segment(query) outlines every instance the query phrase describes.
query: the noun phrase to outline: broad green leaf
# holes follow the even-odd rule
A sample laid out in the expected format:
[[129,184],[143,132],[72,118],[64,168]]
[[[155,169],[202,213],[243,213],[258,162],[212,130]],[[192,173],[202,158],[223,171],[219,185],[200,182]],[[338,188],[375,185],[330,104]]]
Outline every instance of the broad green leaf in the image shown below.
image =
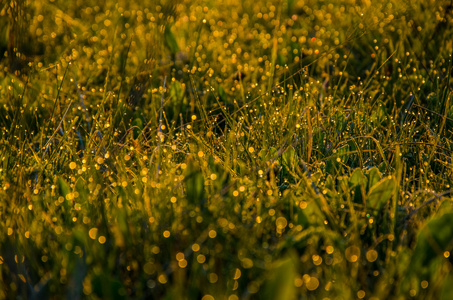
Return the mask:
[[267,150],[265,149],[263,149],[259,151],[258,154],[259,158],[264,161],[266,160],[267,156]]
[[269,150],[268,154],[269,153],[268,159],[275,159],[277,158],[278,150],[274,147],[270,147]]
[[366,202],[368,208],[373,209],[375,212],[378,211],[390,200],[394,190],[395,184],[395,179],[392,177],[387,177],[373,186],[371,188],[368,194]]
[[364,177],[361,169],[357,168],[358,169],[355,169],[349,180],[349,185],[350,187],[354,187],[358,185],[362,185],[364,182]]
[[319,171],[316,172],[311,174],[311,178],[310,176],[311,181],[316,183],[317,184],[318,184],[323,176],[323,173]]
[[303,210],[299,208],[294,218],[295,218],[295,223],[298,225],[300,225],[304,228],[308,226],[309,226],[309,221],[306,215]]
[[265,299],[296,299],[296,291],[294,283],[296,272],[297,259],[293,258],[293,256],[288,257],[288,258],[275,262],[270,272],[271,276],[266,283],[262,295],[258,298]]
[[[441,216],[430,220],[419,232],[416,245],[412,255],[409,267],[406,272],[406,275],[402,284],[402,289],[407,290],[419,284],[421,278],[430,279],[436,278],[439,274],[439,268],[441,263],[443,262],[448,264],[444,256],[445,251],[452,252],[453,238],[453,213],[446,213]],[[446,278],[442,291],[442,299],[450,299],[452,298],[447,296],[452,294],[453,290],[446,285],[451,285],[451,281]]]
[[417,242],[412,259],[412,264],[415,268],[424,266],[427,267],[435,258],[442,257],[445,251],[452,251],[453,239],[453,213],[446,213],[441,216],[431,220],[423,227],[418,236]]
[[348,177],[346,176],[338,176],[337,179],[337,187],[339,191],[344,192],[349,192],[349,184]]
[[87,242],[87,235],[85,231],[84,231],[80,228],[76,229],[73,229],[72,234],[73,234],[74,244],[77,245],[85,246]]
[[451,199],[447,199],[443,201],[442,201],[438,209],[437,210],[436,215],[441,215],[441,214],[453,212],[453,200]]
[[335,188],[335,182],[334,178],[330,175],[329,174],[326,178],[325,183],[325,187],[331,190],[334,190]]
[[327,193],[325,195],[330,198],[336,198],[337,196],[336,188],[335,184],[335,180],[333,179],[332,175],[329,174],[326,179],[325,182],[325,188],[327,189]]
[[450,274],[444,281],[442,289],[441,294],[440,300],[449,300],[453,299],[453,286],[452,281],[453,283],[453,275]]
[[371,188],[381,180],[381,175],[379,171],[376,167],[372,167],[374,168],[369,169],[367,173],[368,180],[367,191],[368,192],[369,192]]
[[382,173],[383,173],[387,170],[388,166],[386,162],[384,161],[380,163],[378,167],[378,170]]
[[271,147],[267,149],[262,149],[258,154],[261,160],[265,161],[269,161],[271,159],[276,159],[277,157],[278,151],[275,147]]
[[283,160],[287,167],[290,169],[294,168],[295,164],[296,166],[298,162],[298,158],[296,153],[293,147],[291,146],[282,154]]
[[367,182],[366,178],[363,174],[362,170],[358,168],[356,169],[355,169],[349,180],[349,187],[354,189],[354,202],[357,203],[362,203],[363,201],[362,196],[365,192],[366,182]]

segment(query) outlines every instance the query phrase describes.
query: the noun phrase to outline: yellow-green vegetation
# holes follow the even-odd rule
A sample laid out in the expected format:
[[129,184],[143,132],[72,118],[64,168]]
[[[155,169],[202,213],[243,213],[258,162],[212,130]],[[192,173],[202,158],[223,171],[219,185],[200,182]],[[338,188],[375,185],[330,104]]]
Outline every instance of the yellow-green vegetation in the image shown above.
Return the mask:
[[401,1],[397,0],[286,0],[257,1],[172,0],[112,1],[78,0],[7,0],[0,3],[0,299],[249,299],[453,299],[453,205],[452,201],[453,101],[452,97],[453,5],[450,0]]

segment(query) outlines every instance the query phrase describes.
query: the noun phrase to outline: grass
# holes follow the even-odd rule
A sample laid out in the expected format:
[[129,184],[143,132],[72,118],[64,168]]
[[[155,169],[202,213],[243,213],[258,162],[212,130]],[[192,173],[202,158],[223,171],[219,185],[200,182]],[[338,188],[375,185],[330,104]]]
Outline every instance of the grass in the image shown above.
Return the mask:
[[291,1],[146,1],[139,4],[127,1],[13,1],[0,5],[0,233],[0,299],[84,298],[95,299],[153,298],[180,299],[450,299],[453,295],[451,284],[453,240],[452,172],[453,130],[451,1]]

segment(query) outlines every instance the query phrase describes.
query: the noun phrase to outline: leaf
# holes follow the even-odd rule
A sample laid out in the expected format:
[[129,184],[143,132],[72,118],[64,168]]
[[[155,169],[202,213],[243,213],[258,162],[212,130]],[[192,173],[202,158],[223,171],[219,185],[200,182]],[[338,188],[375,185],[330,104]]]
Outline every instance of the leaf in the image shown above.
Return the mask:
[[349,185],[350,187],[354,187],[358,185],[362,185],[364,182],[364,177],[361,169],[357,168],[358,169],[355,169],[349,180]]
[[293,147],[291,145],[282,155],[283,160],[285,164],[289,169],[293,169],[296,164],[297,166],[298,160],[298,158],[296,153]]
[[376,184],[372,186],[367,197],[366,204],[367,202],[367,207],[372,209],[376,212],[380,210],[387,203],[391,197],[393,193],[395,185],[395,179],[392,177],[387,177]]
[[438,209],[437,210],[436,215],[441,215],[441,214],[453,212],[453,199],[446,199],[442,201]]
[[[402,290],[408,290],[419,284],[421,279],[432,279],[437,277],[436,281],[440,281],[445,276],[438,277],[440,269],[442,264],[448,264],[444,256],[445,251],[453,252],[453,213],[446,213],[441,216],[430,220],[425,225],[420,231],[417,238],[417,242],[410,261],[402,286]],[[441,299],[452,299],[452,297],[446,297],[453,294],[453,290],[450,286],[452,281],[444,278],[444,283],[442,290],[442,295]]]
[[434,261],[437,257],[442,257],[444,252],[453,250],[453,213],[446,213],[441,216],[430,220],[422,229],[419,234],[413,256],[411,265],[415,268],[426,267]]
[[277,158],[278,151],[275,147],[271,147],[267,149],[267,148],[260,150],[260,152],[258,154],[261,160],[265,161],[269,161],[269,160]]
[[374,168],[369,169],[367,173],[368,180],[367,191],[368,192],[369,192],[371,188],[381,180],[381,176],[379,171],[376,167],[372,167]]
[[179,51],[179,47],[177,43],[176,39],[172,31],[171,30],[171,25],[167,25],[166,27],[165,25],[165,30],[164,34],[165,38],[165,43],[168,48],[173,55],[177,53]]
[[449,275],[444,281],[442,289],[441,294],[440,300],[448,300],[453,299],[453,284],[451,284],[453,281],[453,275]]
[[223,87],[224,86],[219,86],[218,90],[219,94],[220,101],[221,99],[224,102],[228,101],[227,100],[227,98],[225,90]]
[[296,299],[296,291],[294,283],[295,278],[296,274],[296,270],[297,260],[293,256],[295,255],[290,255],[288,258],[277,261],[274,263],[272,268],[270,271],[271,276],[268,280],[262,293],[259,298],[266,299]]
[[268,159],[276,159],[278,155],[278,150],[274,147],[270,147],[269,150],[269,154]]
[[364,190],[366,186],[366,182],[367,182],[366,178],[363,174],[362,170],[358,168],[356,169],[355,169],[349,180],[349,187],[354,189],[354,202],[357,203],[361,203],[363,202],[362,195],[365,194]]
[[73,233],[72,231],[74,241],[74,245],[76,245],[85,246],[87,243],[86,236],[86,232],[83,230],[79,228],[77,229],[73,229]]
[[331,175],[328,175],[326,178],[325,183],[325,187],[331,190],[335,190],[335,181]]
[[66,200],[66,196],[69,194],[69,190],[70,192],[69,186],[66,182],[62,177],[58,177],[57,182],[58,187],[60,195],[64,197]]
[[284,66],[286,64],[286,60],[284,55],[280,54],[278,54],[277,57],[277,64],[281,66]]

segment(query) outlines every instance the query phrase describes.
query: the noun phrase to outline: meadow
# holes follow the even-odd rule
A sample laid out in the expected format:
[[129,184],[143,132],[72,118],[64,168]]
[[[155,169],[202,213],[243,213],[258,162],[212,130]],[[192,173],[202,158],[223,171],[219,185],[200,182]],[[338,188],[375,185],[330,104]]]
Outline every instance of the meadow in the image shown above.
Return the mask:
[[453,164],[453,67],[453,3],[449,0],[272,0],[268,1],[158,0],[129,1],[123,0],[13,0],[0,2],[0,299],[388,299],[453,299]]

